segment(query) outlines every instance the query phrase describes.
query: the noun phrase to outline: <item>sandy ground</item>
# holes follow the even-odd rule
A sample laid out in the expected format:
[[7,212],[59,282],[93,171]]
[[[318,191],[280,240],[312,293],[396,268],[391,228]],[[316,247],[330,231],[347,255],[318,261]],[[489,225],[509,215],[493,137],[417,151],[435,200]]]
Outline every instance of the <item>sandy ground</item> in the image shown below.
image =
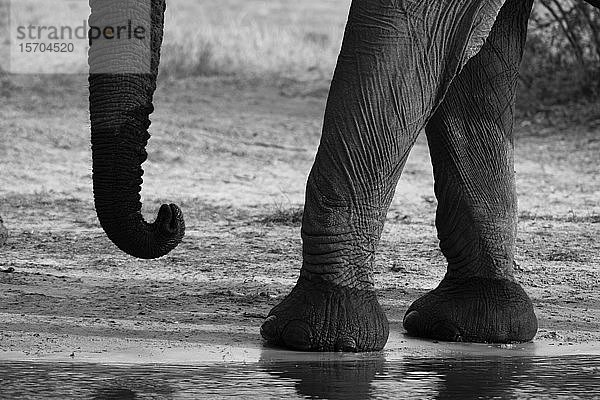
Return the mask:
[[[167,257],[152,261],[135,260],[116,250],[100,229],[93,210],[86,78],[77,76],[6,78],[0,81],[0,212],[10,233],[7,245],[0,249],[1,269],[14,272],[0,273],[0,359],[119,358],[159,361],[194,353],[201,360],[202,348],[212,345],[260,350],[259,326],[267,313],[293,286],[301,264],[298,210],[303,202],[304,184],[318,144],[326,91],[322,84],[265,84],[206,78],[161,82],[157,97],[143,191],[145,218],[152,220],[161,202],[177,202],[184,211],[187,228],[185,241]],[[576,123],[560,123],[551,113],[517,121],[516,150],[520,215],[516,276],[532,298],[539,318],[538,350],[561,346],[592,350],[600,341],[600,161],[599,118]],[[403,349],[402,317],[410,302],[437,285],[445,271],[445,262],[437,246],[434,218],[436,204],[427,146],[422,136],[412,152],[391,207],[379,251],[375,274],[380,300],[390,319],[393,339],[387,349]]]

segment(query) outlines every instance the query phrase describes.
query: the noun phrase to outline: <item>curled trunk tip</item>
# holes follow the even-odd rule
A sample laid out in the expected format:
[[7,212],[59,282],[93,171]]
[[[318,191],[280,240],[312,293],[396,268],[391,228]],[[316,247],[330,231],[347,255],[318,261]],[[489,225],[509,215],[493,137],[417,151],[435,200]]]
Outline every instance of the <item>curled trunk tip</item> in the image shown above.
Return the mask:
[[112,218],[113,210],[108,210],[104,215],[102,208],[97,206],[98,217],[110,240],[123,251],[132,256],[144,259],[153,259],[161,257],[167,254],[181,243],[185,233],[185,222],[180,208],[174,204],[163,204],[160,208],[156,220],[152,223],[145,222],[140,212],[135,212],[127,216],[119,216]]

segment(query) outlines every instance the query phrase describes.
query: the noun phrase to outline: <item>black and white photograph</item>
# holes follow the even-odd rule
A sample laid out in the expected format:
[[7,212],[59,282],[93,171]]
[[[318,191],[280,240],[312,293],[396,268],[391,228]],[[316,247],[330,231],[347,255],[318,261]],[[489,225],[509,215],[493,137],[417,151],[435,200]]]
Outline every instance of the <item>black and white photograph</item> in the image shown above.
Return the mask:
[[0,0],[0,399],[600,399],[600,0]]

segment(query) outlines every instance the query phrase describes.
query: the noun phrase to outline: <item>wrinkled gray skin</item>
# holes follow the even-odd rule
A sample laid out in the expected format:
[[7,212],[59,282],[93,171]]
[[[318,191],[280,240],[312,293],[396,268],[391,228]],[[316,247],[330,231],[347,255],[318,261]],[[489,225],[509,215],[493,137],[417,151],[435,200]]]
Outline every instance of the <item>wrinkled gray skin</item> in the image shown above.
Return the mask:
[[[513,159],[513,115],[518,72],[533,0],[353,0],[341,51],[329,93],[320,146],[307,185],[302,231],[304,261],[296,288],[270,312],[260,332],[269,343],[300,350],[335,351],[369,351],[383,349],[388,337],[388,322],[374,292],[373,260],[390,202],[410,150],[419,132],[425,129],[433,163],[438,205],[436,223],[441,249],[448,262],[447,274],[437,288],[411,304],[403,324],[410,335],[442,340],[484,342],[519,342],[532,340],[538,328],[531,301],[514,278],[513,263],[517,218],[517,205]],[[168,253],[184,236],[183,216],[176,205],[162,206],[154,224],[146,223],[140,213],[141,164],[146,158],[145,148],[162,39],[164,0],[152,1],[153,29],[152,73],[144,75],[90,75],[94,194],[98,216],[111,241],[135,257],[156,258]],[[91,26],[102,23],[102,0],[92,0]],[[90,68],[111,60],[91,45]],[[130,62],[136,62],[136,54],[130,54]],[[597,7],[600,0],[588,1]]]

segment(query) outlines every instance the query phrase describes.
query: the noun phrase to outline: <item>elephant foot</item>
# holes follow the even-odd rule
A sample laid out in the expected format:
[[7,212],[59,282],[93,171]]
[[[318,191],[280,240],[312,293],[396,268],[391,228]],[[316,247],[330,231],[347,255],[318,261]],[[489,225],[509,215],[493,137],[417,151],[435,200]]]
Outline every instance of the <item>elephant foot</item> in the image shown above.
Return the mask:
[[531,301],[520,285],[513,281],[478,278],[472,278],[465,280],[457,280],[444,278],[438,287],[417,300],[410,306],[404,318],[404,327],[409,335],[413,336],[440,340],[488,343],[510,343],[531,341],[536,334],[538,325]]
[[324,281],[316,283],[301,277],[292,291],[280,304],[273,308],[261,328],[261,335],[270,344],[303,351],[339,351],[360,352],[381,350],[387,342],[389,330],[387,319],[378,301],[374,291],[354,289],[335,285]]

